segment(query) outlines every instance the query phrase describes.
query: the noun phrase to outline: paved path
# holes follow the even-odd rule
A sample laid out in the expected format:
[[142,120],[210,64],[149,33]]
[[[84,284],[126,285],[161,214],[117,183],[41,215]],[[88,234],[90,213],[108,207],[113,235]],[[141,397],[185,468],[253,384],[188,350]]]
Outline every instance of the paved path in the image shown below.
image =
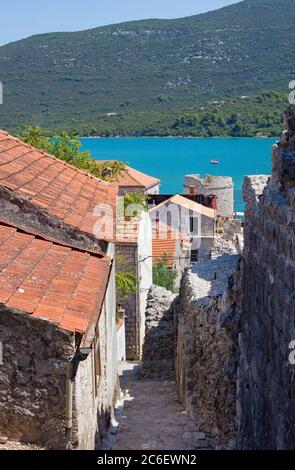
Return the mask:
[[210,443],[189,418],[179,402],[177,396],[175,384],[170,382],[148,381],[138,380],[137,375],[138,365],[133,363],[123,363],[121,367],[121,386],[125,401],[122,416],[120,420],[118,433],[112,448],[114,450],[185,450],[206,449],[210,448]]

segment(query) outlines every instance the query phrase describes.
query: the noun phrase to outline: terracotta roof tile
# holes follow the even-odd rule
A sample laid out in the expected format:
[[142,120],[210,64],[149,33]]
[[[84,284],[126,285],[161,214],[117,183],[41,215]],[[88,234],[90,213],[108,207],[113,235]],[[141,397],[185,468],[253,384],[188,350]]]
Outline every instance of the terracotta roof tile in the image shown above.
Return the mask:
[[153,259],[153,263],[155,263],[161,259],[165,253],[167,256],[167,263],[169,267],[173,267],[176,255],[177,245],[178,242],[182,245],[180,246],[190,249],[191,243],[191,239],[186,233],[177,232],[166,224],[162,222],[157,222],[153,229],[152,252]]
[[175,204],[179,206],[183,207],[194,212],[208,217],[214,219],[217,212],[213,209],[200,204],[194,201],[188,199],[178,194],[177,194],[162,202],[156,206],[152,207],[149,211],[151,213],[155,211],[159,210],[160,207],[164,206],[168,206],[171,204]]
[[[0,185],[26,198],[39,207],[48,212],[51,216],[56,217],[81,230],[92,234],[97,217],[93,213],[94,208],[99,205],[106,204],[112,209],[108,212],[109,224],[113,226],[115,222],[116,200],[118,190],[116,186],[98,179],[54,157],[23,143],[17,139],[0,130]],[[112,238],[108,235],[100,234],[99,238]]]
[[167,255],[167,264],[170,268],[174,265],[174,261],[176,254],[176,249],[177,243],[176,238],[168,238],[166,239],[154,238],[152,244],[152,249],[153,263],[155,263],[160,260],[163,256],[164,254]]
[[68,331],[86,333],[93,321],[97,322],[102,306],[108,282],[110,270],[110,259],[78,250],[68,246],[62,245],[22,231],[0,222],[0,302],[12,308],[16,308],[35,317],[49,321]]
[[[147,189],[155,185],[160,183],[160,179],[145,174],[135,169],[125,165],[125,171],[122,172],[118,179],[116,183],[119,187],[134,187],[143,188]],[[97,163],[99,164],[104,163],[108,160],[98,160]]]

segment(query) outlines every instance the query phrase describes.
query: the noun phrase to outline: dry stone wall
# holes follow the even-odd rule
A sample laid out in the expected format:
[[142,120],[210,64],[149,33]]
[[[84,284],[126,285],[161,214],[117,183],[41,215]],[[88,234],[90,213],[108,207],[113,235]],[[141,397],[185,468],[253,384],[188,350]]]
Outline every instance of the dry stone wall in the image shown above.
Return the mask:
[[27,315],[16,310],[12,310],[2,306],[1,311],[0,340],[3,345],[3,363],[0,367],[0,435],[26,442],[30,442],[56,449],[62,449],[66,448],[65,431],[65,411],[66,379],[65,370],[67,362],[67,358],[73,354],[75,349],[75,339],[73,334],[66,333],[48,322],[38,319],[34,319]]
[[180,293],[180,306],[177,348],[176,369],[177,385],[180,397],[188,411],[203,431],[212,435],[217,443],[227,444],[236,437],[237,430],[236,411],[236,373],[238,356],[237,345],[237,326],[239,321],[240,307],[240,278],[239,271],[240,257],[236,255],[225,254],[214,260],[201,262],[189,269],[183,278]]
[[148,294],[146,314],[146,330],[141,369],[141,377],[146,378],[153,379],[170,380],[174,379],[175,327],[174,319],[177,309],[177,295],[159,286],[152,286]]
[[295,107],[291,106],[287,112],[288,129],[283,135],[281,141],[273,147],[273,169],[271,178],[265,188],[257,186],[257,177],[249,177],[244,180],[244,195],[246,206],[245,237],[243,271],[243,312],[241,317],[239,343],[241,354],[238,376],[238,407],[240,423],[239,438],[239,446],[243,449],[295,449],[295,367],[288,362],[289,344],[295,337],[295,192]]

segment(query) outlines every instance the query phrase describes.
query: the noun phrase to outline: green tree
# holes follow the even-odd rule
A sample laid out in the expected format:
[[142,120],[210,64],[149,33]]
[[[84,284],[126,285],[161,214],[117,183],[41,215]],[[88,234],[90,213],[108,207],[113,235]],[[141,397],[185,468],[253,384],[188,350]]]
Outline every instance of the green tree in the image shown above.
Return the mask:
[[121,174],[125,170],[125,166],[122,162],[114,161],[106,161],[100,164],[97,164],[96,160],[92,158],[90,152],[80,150],[82,144],[77,136],[69,136],[64,130],[60,135],[56,135],[51,139],[45,136],[46,132],[42,128],[30,126],[23,130],[19,137],[26,143],[36,148],[41,149],[70,164],[91,174],[96,177],[109,182],[116,182]]
[[41,127],[35,126],[26,126],[22,131],[19,136],[19,139],[28,144],[36,148],[41,149],[49,153],[52,149],[52,145],[48,137],[45,137],[45,132]]
[[117,291],[120,297],[124,299],[128,297],[130,293],[135,293],[138,285],[138,280],[134,274],[133,274],[131,269],[125,257],[121,255],[116,255],[116,283]]
[[165,252],[162,257],[153,267],[153,284],[166,288],[167,290],[174,291],[175,285],[175,281],[177,277],[177,271],[168,265],[168,256]]
[[148,195],[145,194],[140,192],[132,192],[130,193],[126,193],[124,197],[124,204],[125,220],[128,220],[127,221],[132,219],[138,215],[143,211],[147,211],[148,209],[147,200],[148,202]]

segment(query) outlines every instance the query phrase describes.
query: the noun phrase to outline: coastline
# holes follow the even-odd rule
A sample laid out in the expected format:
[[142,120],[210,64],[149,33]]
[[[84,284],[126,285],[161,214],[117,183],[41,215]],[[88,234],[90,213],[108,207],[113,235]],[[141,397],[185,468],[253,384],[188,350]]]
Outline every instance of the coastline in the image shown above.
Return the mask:
[[178,135],[160,136],[154,135],[156,136],[136,136],[132,135],[124,136],[115,135],[107,136],[99,136],[101,135],[93,136],[86,136],[80,135],[79,138],[88,139],[179,139],[183,140],[192,139],[204,139],[208,140],[213,139],[235,139],[233,140],[240,139],[275,139],[280,137],[278,136],[270,136],[272,135],[264,136],[220,136],[222,135],[216,136],[184,136]]

